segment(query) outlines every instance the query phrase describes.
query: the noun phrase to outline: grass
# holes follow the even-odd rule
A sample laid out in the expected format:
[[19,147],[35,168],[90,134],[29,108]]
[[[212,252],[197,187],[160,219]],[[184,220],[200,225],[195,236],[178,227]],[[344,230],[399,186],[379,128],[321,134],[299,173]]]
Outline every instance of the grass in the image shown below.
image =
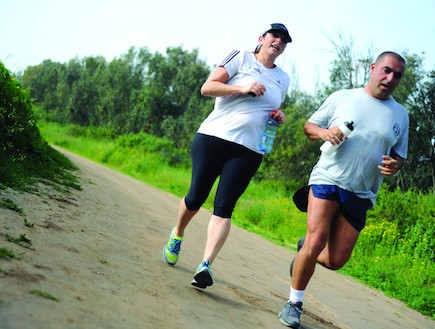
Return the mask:
[[35,249],[32,245],[32,244],[31,240],[27,238],[25,234],[20,234],[20,237],[13,237],[7,234],[4,234],[5,238],[10,242],[17,244],[23,247],[31,250],[35,250]]
[[59,299],[48,293],[40,290],[34,290],[30,291],[30,294],[52,300],[59,302]]
[[14,259],[20,260],[21,259],[23,254],[15,255],[12,249],[8,249],[4,247],[0,247],[0,258],[7,259],[7,260]]
[[16,212],[20,214],[23,214],[23,209],[19,207],[10,199],[6,198],[2,198],[0,201],[0,208],[3,208],[11,210]]
[[[381,290],[388,296],[402,300],[410,307],[435,319],[435,273],[434,269],[435,231],[435,194],[423,195],[413,191],[403,194],[399,191],[389,192],[384,186],[380,191],[375,209],[368,212],[367,226],[362,232],[350,260],[340,272],[349,275],[374,288]],[[153,137],[143,134],[139,136],[129,135],[116,138],[99,135],[91,129],[77,128],[71,125],[64,127],[59,124],[40,122],[40,130],[46,140],[85,157],[180,197],[186,195],[190,182],[190,163],[187,153],[184,159],[171,143],[157,140]],[[292,191],[287,191],[277,182],[263,181],[259,182],[254,179],[240,199],[233,214],[233,222],[239,226],[263,236],[276,243],[293,249],[299,238],[305,234],[306,224],[306,215],[297,210],[291,199]],[[203,207],[212,210],[215,184]]]
[[27,227],[32,228],[34,227],[34,223],[32,223],[28,221],[26,220],[28,219],[24,219],[24,225]]

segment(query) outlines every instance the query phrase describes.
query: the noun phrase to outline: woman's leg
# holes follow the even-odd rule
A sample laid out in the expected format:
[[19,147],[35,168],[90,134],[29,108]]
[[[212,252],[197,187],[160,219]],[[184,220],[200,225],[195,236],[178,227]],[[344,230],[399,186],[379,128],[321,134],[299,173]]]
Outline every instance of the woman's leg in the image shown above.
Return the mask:
[[212,214],[208,227],[207,232],[207,240],[203,256],[203,261],[209,260],[210,265],[211,265],[224,244],[229,234],[231,226],[231,218],[223,218]]
[[178,216],[176,227],[174,232],[176,236],[181,237],[184,235],[184,231],[186,227],[189,223],[190,221],[199,210],[189,210],[186,206],[185,202],[185,198],[183,198],[180,202]]
[[213,215],[211,218],[208,226],[206,247],[204,251],[203,260],[212,263],[224,244],[230,231],[232,213],[236,203],[245,190],[261,163],[262,159],[261,155],[239,145],[233,143],[229,143],[226,159],[221,171],[220,178],[215,198]]

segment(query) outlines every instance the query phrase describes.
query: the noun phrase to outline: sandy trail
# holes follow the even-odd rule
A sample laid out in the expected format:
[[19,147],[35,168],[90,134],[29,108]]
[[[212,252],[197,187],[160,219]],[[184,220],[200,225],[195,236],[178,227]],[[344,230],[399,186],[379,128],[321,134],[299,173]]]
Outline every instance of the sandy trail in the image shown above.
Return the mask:
[[[233,225],[229,238],[213,265],[214,285],[202,291],[189,285],[194,272],[201,259],[210,212],[201,209],[186,231],[179,262],[173,267],[163,262],[162,251],[177,215],[179,198],[66,151],[62,150],[81,170],[79,174],[83,190],[65,194],[40,184],[40,196],[12,191],[2,192],[1,197],[8,197],[24,209],[25,217],[9,210],[0,209],[0,247],[12,248],[15,254],[24,253],[22,260],[0,260],[0,329],[65,328],[285,328],[278,320],[277,315],[288,297],[290,280],[288,273],[289,263],[295,253]],[[302,329],[334,328],[365,329],[390,328],[435,328],[434,321],[406,307],[401,303],[340,274],[318,267],[305,297]],[[7,241],[4,234],[16,237],[24,233],[32,242],[35,250],[26,249]],[[57,301],[30,294],[30,290],[38,290],[56,297]],[[36,225],[32,228],[24,226],[24,219]]]

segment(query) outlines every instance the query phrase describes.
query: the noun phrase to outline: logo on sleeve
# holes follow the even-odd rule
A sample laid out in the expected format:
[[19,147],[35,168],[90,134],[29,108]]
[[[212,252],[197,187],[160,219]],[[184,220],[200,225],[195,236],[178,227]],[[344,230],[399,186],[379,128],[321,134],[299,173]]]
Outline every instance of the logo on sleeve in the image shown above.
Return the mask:
[[400,132],[400,127],[398,123],[395,123],[393,126],[393,132],[395,137],[399,136]]

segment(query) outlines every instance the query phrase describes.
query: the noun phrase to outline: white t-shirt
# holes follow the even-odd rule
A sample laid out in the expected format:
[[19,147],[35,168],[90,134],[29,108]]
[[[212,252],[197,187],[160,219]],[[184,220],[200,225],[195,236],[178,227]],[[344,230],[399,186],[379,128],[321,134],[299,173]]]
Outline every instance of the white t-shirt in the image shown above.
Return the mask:
[[382,164],[382,156],[396,154],[403,158],[407,157],[409,119],[406,109],[392,98],[384,101],[369,96],[363,89],[342,90],[331,94],[318,110],[307,121],[317,124],[324,129],[333,126],[339,126],[345,121],[349,122],[354,121],[354,130],[338,149],[330,156],[322,154],[318,162],[313,169],[308,184],[325,184],[336,185],[346,190],[353,192],[361,198],[370,199],[374,206],[376,197],[383,180],[383,176],[377,166]]
[[267,68],[261,64],[252,52],[234,50],[226,57],[220,66],[224,67],[229,75],[229,79],[226,83],[232,85],[246,85],[255,81],[262,83],[266,88],[264,95],[260,97],[255,97],[248,95],[236,95],[217,97],[215,102],[214,109],[210,114],[203,122],[199,128],[198,133],[209,135],[240,144],[258,153],[263,154],[259,149],[262,134],[270,112],[278,109],[285,98],[289,85],[289,75],[277,67],[271,68]]

